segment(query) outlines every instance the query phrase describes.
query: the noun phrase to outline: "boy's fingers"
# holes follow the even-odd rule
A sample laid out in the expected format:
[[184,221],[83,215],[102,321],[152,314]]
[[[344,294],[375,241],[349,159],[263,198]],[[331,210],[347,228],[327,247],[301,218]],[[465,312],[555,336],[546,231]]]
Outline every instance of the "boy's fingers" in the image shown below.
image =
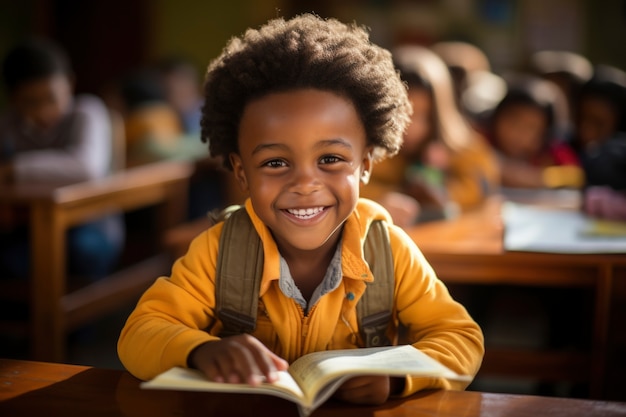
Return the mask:
[[229,382],[238,383],[249,383],[252,385],[257,385],[260,381],[261,373],[257,364],[254,352],[249,345],[241,343],[239,340],[233,340],[230,344],[230,357],[231,371],[229,377]]
[[289,368],[289,364],[287,361],[280,357],[274,354],[272,354],[271,358],[274,364],[274,365],[278,371],[283,371],[288,369]]
[[260,384],[264,379],[270,382],[274,381],[278,378],[277,371],[288,369],[288,363],[265,347],[259,340],[249,335],[241,335],[222,339],[218,341],[210,342],[200,346],[192,355],[191,365],[198,368],[206,375],[208,379],[217,382]]
[[203,344],[199,346],[191,353],[189,361],[190,367],[196,368],[204,373],[209,380],[217,382],[225,382],[220,368],[219,349],[215,348],[222,342],[215,341]]
[[246,355],[247,349],[239,343],[234,340],[220,340],[222,341],[212,342],[208,349],[204,352],[202,364],[199,368],[206,375],[209,380],[217,382],[238,383],[245,382],[249,374],[249,360],[250,354]]
[[264,378],[269,382],[275,382],[278,378],[277,371],[287,369],[288,363],[265,347],[258,339],[251,338],[250,342],[251,346],[251,351],[253,354],[260,373],[259,376]]

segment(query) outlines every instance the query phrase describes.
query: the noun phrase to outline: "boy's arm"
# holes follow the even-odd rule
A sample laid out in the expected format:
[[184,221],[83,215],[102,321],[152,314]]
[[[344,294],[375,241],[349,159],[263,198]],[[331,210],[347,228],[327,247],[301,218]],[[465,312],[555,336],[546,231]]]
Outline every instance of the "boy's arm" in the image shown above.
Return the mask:
[[[474,375],[478,372],[484,353],[484,343],[482,331],[463,306],[452,299],[446,287],[436,276],[434,272],[410,237],[400,229],[392,226],[390,230],[390,235],[396,275],[396,309],[398,320],[408,328],[407,340],[414,346],[459,374]],[[436,388],[451,389],[464,389],[469,383],[456,381],[450,381],[439,378],[407,378],[403,396],[424,389]]]
[[118,343],[118,354],[125,368],[139,379],[150,379],[174,366],[186,367],[189,354],[202,343],[220,339],[214,335],[219,329],[211,329],[215,324],[214,276],[220,227],[219,225],[197,237],[191,244],[188,253],[174,263],[170,278],[159,278],[145,293],[128,319],[121,333]]

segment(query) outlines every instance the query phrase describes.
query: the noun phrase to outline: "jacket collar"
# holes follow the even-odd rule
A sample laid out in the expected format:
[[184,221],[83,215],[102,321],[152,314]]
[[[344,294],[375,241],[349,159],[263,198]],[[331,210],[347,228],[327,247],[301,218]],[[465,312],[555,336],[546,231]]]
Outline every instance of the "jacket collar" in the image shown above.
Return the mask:
[[[363,247],[367,232],[372,221],[380,219],[392,223],[390,216],[381,206],[371,200],[359,199],[356,208],[346,221],[343,228],[342,249],[342,273],[345,278],[369,282],[373,280],[373,274],[364,258]],[[246,199],[245,207],[262,242],[264,253],[264,264],[260,292],[261,297],[267,291],[273,281],[280,279],[280,257],[276,243],[269,229],[261,220],[255,212],[250,199]]]

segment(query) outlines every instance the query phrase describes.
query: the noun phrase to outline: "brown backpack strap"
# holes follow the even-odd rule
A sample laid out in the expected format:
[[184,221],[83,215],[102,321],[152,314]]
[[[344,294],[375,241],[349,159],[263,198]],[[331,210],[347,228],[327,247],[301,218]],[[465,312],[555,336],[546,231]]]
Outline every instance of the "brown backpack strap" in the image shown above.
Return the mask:
[[357,314],[359,321],[359,328],[366,347],[372,347],[390,345],[391,343],[386,334],[387,329],[391,321],[394,296],[394,266],[387,226],[383,220],[376,220],[370,225],[364,246],[364,256],[375,278],[372,282],[367,283],[367,287],[357,305]]
[[216,307],[217,315],[223,324],[222,337],[253,332],[256,326],[256,321],[258,305],[258,298],[263,270],[264,257],[262,243],[245,209],[241,208],[235,211],[231,211],[225,221],[220,239],[216,272]]

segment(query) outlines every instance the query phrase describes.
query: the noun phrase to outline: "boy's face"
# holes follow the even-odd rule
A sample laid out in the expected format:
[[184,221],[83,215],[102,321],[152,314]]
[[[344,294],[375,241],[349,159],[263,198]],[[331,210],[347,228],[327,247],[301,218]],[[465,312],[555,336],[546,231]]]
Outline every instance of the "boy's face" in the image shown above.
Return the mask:
[[26,82],[16,88],[12,95],[12,103],[21,118],[28,124],[41,131],[46,131],[55,126],[68,111],[70,107],[72,99],[72,87],[70,82],[65,75],[55,75]]
[[493,129],[496,142],[502,152],[509,157],[519,159],[524,159],[531,158],[537,155],[542,149],[547,128],[548,128],[546,116],[541,110],[535,107],[521,104],[515,104],[501,111],[494,123]]
[[272,232],[281,251],[291,251],[314,250],[337,242],[340,227],[355,208],[359,194],[359,181],[368,181],[371,165],[371,149],[367,146],[365,129],[352,102],[334,93],[312,89],[304,89],[280,93],[273,93],[251,102],[246,106],[240,122],[238,143],[240,153],[230,155],[235,175],[244,191],[248,193],[256,212]]

